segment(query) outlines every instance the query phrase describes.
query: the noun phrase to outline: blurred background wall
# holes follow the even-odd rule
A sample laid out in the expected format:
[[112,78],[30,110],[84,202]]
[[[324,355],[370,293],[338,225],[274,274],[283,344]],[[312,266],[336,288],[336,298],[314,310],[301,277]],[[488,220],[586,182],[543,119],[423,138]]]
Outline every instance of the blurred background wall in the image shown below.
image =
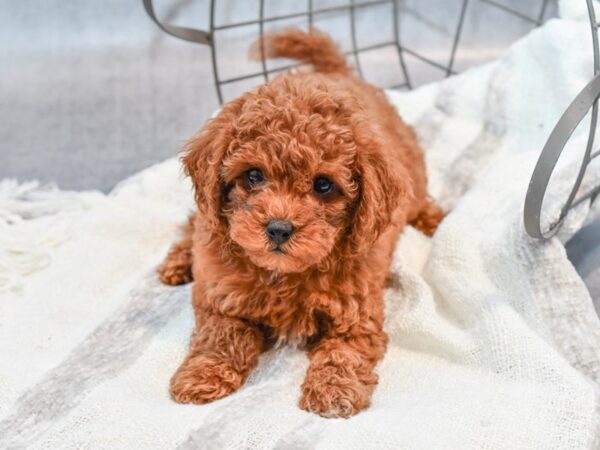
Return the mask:
[[[164,34],[149,20],[139,0],[43,0],[1,0],[0,5],[0,157],[0,177],[13,177],[57,182],[61,188],[75,189],[88,188],[107,190],[124,177],[153,163],[174,155],[183,141],[194,132],[217,106],[209,65],[209,52],[207,48],[179,41]],[[157,12],[168,18],[177,14],[184,2],[157,2]],[[208,6],[203,0],[186,4],[186,11],[202,25],[206,15],[197,12]]]

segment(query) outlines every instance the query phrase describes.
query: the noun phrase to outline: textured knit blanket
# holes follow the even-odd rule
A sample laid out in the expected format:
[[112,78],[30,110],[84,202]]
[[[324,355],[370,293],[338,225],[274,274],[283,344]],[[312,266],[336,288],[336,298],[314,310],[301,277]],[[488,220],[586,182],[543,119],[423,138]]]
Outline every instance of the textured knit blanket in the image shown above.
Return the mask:
[[[591,449],[600,446],[600,325],[587,290],[566,257],[563,242],[583,224],[590,211],[586,203],[571,213],[559,236],[542,243],[528,238],[522,226],[522,206],[530,174],[545,140],[562,111],[592,75],[588,24],[576,16],[577,11],[563,12],[565,19],[551,21],[519,42],[499,61],[414,92],[388,94],[405,118],[415,126],[427,155],[431,192],[450,212],[432,240],[408,227],[398,242],[392,269],[400,279],[399,288],[386,291],[386,328],[391,342],[377,370],[380,380],[370,408],[349,419],[325,419],[298,409],[300,386],[309,361],[302,351],[283,347],[266,352],[246,384],[232,396],[204,406],[175,404],[168,396],[168,380],[185,354],[193,324],[189,286],[176,288],[161,286],[154,271],[192,206],[191,188],[174,159],[152,167],[123,182],[110,194],[70,193],[7,182],[0,184],[0,341],[0,448],[93,448],[114,449],[225,448],[422,449]],[[585,127],[578,129],[552,183],[553,197],[545,209],[555,213],[572,181],[587,133]],[[592,170],[583,187],[596,183],[600,171]]]

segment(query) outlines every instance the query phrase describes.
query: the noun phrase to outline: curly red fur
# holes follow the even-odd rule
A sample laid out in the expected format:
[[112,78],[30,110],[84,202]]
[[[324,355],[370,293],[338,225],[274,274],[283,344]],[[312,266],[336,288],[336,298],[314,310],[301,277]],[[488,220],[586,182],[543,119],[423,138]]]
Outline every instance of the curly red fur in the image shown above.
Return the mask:
[[[314,63],[317,73],[284,74],[226,105],[185,148],[183,163],[194,184],[198,210],[182,241],[174,246],[160,270],[162,280],[170,285],[185,282],[191,269],[195,283],[192,302],[197,320],[188,355],[171,380],[171,395],[179,402],[205,403],[222,397],[239,388],[258,361],[259,354],[276,341],[304,341],[311,362],[303,384],[300,407],[323,416],[347,417],[367,407],[378,377],[373,370],[386,350],[387,337],[383,330],[383,291],[394,246],[401,228],[411,222],[430,235],[443,216],[427,195],[423,156],[413,130],[404,123],[381,91],[351,75],[335,45],[323,33],[290,30],[265,37],[265,53],[270,56],[287,56]],[[264,228],[271,219],[286,220],[294,225],[293,236],[275,253]],[[326,175],[336,184],[336,190],[325,198],[312,192],[313,178]],[[245,183],[244,174],[253,167],[263,171],[266,182],[252,188]]]

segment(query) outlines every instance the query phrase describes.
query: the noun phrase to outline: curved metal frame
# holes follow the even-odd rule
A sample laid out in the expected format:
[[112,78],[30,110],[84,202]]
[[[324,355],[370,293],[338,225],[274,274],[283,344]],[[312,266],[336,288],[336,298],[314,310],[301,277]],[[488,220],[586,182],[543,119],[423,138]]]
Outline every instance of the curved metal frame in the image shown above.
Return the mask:
[[[600,94],[600,56],[598,38],[598,26],[595,15],[593,0],[586,0],[590,23],[594,56],[594,78],[576,97],[563,114],[555,126],[542,151],[534,169],[526,196],[523,215],[525,228],[530,237],[541,239],[547,239],[556,234],[569,211],[586,200],[593,201],[600,190],[600,186],[575,200],[587,168],[592,159],[600,154],[600,150],[592,154],[595,137],[598,115],[598,98]],[[553,172],[564,147],[579,124],[591,109],[591,117],[587,143],[585,153],[576,180],[562,209],[557,220],[549,225],[548,229],[543,229],[541,221],[543,201]]]
[[156,16],[153,6],[152,0],[143,0],[143,4],[146,12],[153,22],[162,30],[166,33],[183,40],[212,46],[212,38],[211,33],[195,29],[171,25],[161,22]]

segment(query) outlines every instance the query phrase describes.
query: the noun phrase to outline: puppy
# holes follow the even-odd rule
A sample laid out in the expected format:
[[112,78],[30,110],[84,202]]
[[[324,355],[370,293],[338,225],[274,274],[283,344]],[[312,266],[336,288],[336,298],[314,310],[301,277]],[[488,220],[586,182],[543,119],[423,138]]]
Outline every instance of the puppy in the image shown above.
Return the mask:
[[219,399],[239,389],[257,363],[260,354],[276,342],[303,342],[310,361],[302,388],[300,408],[328,417],[349,417],[367,407],[378,379],[374,369],[386,350],[387,337],[383,329],[383,291],[394,246],[400,231],[408,222],[430,236],[444,215],[427,195],[423,155],[413,130],[403,122],[382,91],[353,76],[341,53],[327,35],[293,29],[265,36],[262,46],[254,45],[254,56],[263,48],[267,57],[289,57],[314,66],[314,72],[279,75],[270,82],[229,103],[184,147],[183,164],[194,185],[197,210],[185,228],[183,240],[173,246],[159,271],[163,283],[172,285],[195,281],[192,300],[196,322],[188,354],[171,379],[170,393],[177,402],[201,404]]

